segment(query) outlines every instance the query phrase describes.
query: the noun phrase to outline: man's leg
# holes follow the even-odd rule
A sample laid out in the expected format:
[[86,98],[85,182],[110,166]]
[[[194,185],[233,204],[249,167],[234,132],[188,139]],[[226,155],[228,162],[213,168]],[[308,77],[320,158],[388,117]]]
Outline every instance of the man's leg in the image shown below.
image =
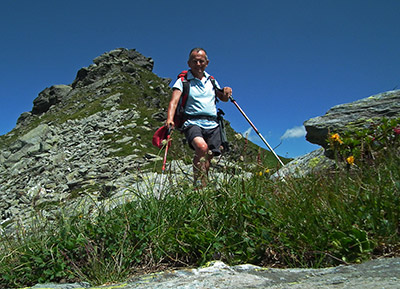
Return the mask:
[[213,155],[209,149],[207,144],[203,137],[198,136],[193,139],[192,144],[193,148],[195,149],[195,153],[193,161],[193,165],[194,181],[196,185],[197,180],[200,180],[203,187],[207,186],[208,176],[208,171],[210,167],[210,160],[212,159]]

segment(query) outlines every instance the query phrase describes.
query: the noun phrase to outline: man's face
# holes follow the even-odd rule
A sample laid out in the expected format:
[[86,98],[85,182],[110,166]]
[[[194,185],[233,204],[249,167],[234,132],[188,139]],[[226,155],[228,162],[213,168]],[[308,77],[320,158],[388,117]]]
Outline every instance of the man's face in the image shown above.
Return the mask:
[[191,56],[188,62],[188,65],[192,71],[192,72],[194,76],[201,79],[207,66],[208,66],[209,61],[207,60],[206,55],[204,51],[197,51],[199,52],[193,51],[195,52],[192,52]]

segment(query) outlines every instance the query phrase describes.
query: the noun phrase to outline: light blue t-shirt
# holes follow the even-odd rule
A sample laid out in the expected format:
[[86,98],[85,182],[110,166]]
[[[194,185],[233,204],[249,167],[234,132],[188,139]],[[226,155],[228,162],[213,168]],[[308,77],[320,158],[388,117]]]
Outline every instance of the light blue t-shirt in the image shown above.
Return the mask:
[[[185,113],[191,115],[202,115],[217,116],[217,111],[215,103],[215,93],[213,85],[210,79],[210,75],[206,72],[202,80],[194,77],[190,70],[189,70],[187,75],[187,79],[190,84],[189,95],[187,100],[185,109]],[[205,119],[189,119],[184,123],[183,128],[184,128],[190,125],[196,125],[206,129],[211,129],[216,127],[219,125],[216,121]],[[178,89],[183,92],[183,84],[181,79],[179,78],[173,86],[173,89]],[[219,84],[216,82],[217,87],[219,88]]]

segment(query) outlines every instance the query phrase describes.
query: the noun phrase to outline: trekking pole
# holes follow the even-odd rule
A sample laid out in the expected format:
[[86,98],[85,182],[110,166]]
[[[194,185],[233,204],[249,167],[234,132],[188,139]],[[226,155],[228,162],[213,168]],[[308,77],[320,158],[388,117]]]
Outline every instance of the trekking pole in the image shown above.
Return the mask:
[[171,130],[173,129],[169,128],[168,128],[167,132],[166,145],[164,156],[162,168],[162,173],[164,173],[166,165],[167,155],[169,147],[170,138]]
[[274,155],[282,166],[284,166],[283,162],[281,160],[272,148],[265,139],[260,133],[255,126],[247,116],[237,103],[233,98],[232,96],[229,96],[229,98],[235,105],[242,114],[252,127],[254,130],[266,145],[269,149]]

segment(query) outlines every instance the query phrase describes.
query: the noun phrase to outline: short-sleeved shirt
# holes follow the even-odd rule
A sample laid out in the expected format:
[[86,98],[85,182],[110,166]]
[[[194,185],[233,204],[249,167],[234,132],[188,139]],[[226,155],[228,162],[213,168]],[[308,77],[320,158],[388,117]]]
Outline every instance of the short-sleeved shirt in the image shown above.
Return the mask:
[[[190,85],[189,93],[185,108],[185,113],[192,116],[199,115],[213,116],[217,117],[217,111],[215,103],[215,91],[209,75],[206,71],[205,76],[201,80],[194,77],[189,69],[187,76],[187,80],[189,81]],[[190,125],[196,125],[202,128],[209,129],[214,128],[218,126],[217,122],[213,120],[203,118],[197,119],[189,119],[184,123],[183,128],[184,128]],[[178,89],[183,92],[183,84],[181,79],[179,78],[173,86],[173,89]],[[216,85],[219,89],[219,85],[216,80]]]

